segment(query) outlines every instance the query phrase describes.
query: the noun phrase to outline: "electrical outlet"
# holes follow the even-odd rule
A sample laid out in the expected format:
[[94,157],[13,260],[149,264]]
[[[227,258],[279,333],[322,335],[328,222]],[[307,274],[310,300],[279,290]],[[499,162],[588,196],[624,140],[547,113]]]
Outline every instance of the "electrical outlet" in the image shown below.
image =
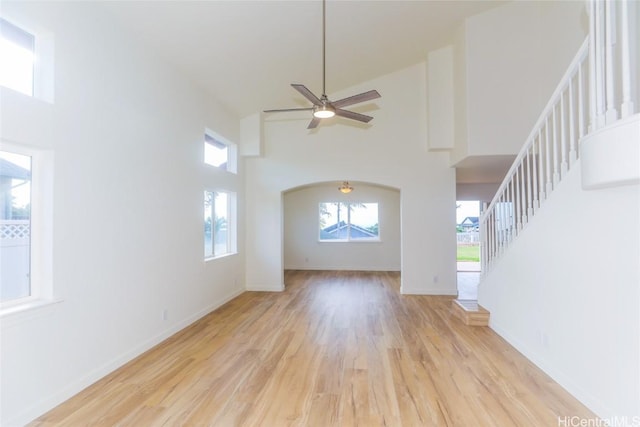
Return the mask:
[[162,313],[162,319],[163,321],[167,321],[168,319],[168,309],[164,309]]
[[439,276],[438,275],[434,275],[433,278],[433,283],[438,283],[439,279]]

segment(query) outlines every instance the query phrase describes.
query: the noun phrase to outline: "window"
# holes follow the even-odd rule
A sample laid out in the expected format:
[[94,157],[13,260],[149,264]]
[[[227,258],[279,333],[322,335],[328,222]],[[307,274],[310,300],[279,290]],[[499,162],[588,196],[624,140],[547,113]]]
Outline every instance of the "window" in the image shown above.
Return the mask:
[[319,204],[319,217],[320,241],[379,241],[378,203],[353,203],[331,202],[324,202]]
[[0,302],[6,302],[31,296],[31,180],[32,160],[30,156],[0,150]]
[[35,40],[34,36],[9,22],[4,19],[0,18],[0,85],[14,90],[20,92],[29,96],[33,96],[34,88],[34,76]]
[[236,161],[236,148],[235,144],[230,143],[218,136],[213,136],[212,132],[205,132],[204,149],[204,162],[209,165],[213,166],[224,171],[235,173],[237,172]]
[[235,198],[233,193],[217,191],[204,191],[204,254],[205,258],[211,258],[229,254],[235,252],[235,223],[234,219]]

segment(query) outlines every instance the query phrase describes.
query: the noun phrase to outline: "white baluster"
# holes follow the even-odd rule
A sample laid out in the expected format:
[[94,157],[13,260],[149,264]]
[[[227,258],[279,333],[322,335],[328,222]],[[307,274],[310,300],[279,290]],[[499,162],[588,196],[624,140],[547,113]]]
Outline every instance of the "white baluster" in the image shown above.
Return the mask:
[[504,190],[500,197],[500,205],[499,209],[500,215],[500,225],[501,229],[503,250],[507,247],[508,243],[507,223],[507,216],[505,210],[505,205],[506,195]]
[[[634,105],[631,96],[631,75],[630,56],[632,47],[630,45],[629,27],[628,0],[621,0],[621,47],[622,85],[622,99],[621,112],[622,118],[624,118],[634,114]],[[636,49],[640,46],[636,38],[635,45],[634,43]]]
[[530,150],[527,150],[526,157],[527,180],[526,178],[527,186],[528,218],[530,219],[533,214],[533,208],[532,185]]
[[547,176],[546,185],[546,195],[548,196],[551,192],[553,188],[552,179],[551,157],[550,140],[549,135],[549,131],[548,116],[545,120],[545,146],[546,168],[546,178]]
[[579,140],[585,135],[584,116],[584,95],[583,68],[582,63],[578,68],[578,128]]
[[614,10],[611,0],[605,0],[605,61],[606,101],[606,114],[605,118],[606,124],[610,124],[617,120],[617,111],[615,107],[614,74],[613,54],[615,42],[613,38],[614,22]]
[[603,23],[603,16],[602,3],[599,1],[595,1],[595,35],[596,39],[595,48],[595,63],[596,67],[595,71],[596,85],[596,129],[602,128],[605,124],[605,110],[604,103],[605,97],[604,93],[605,89],[603,80],[605,79],[604,72],[604,57],[603,52],[604,48]]
[[519,174],[519,164],[514,171],[513,178],[513,182],[515,187],[516,207],[516,215],[517,227],[520,232],[523,226],[523,212],[521,208],[521,201],[522,197],[520,181]]
[[557,127],[556,110],[555,104],[552,110],[552,131],[553,135],[552,146],[552,150],[553,174],[553,188],[557,187],[560,177],[558,167],[559,167],[558,156],[558,144],[557,137],[558,131]]
[[503,192],[498,198],[496,204],[494,206],[494,210],[496,213],[496,230],[498,238],[498,253],[500,254],[504,251],[505,247],[504,236],[502,232],[503,220],[501,214],[501,201],[503,196]]
[[539,148],[538,147],[540,143],[540,130],[538,130],[538,136],[534,141],[532,147],[532,151],[533,157],[532,161],[533,177],[533,195],[533,207],[534,213],[539,208],[538,195],[538,162],[536,162],[536,155],[539,160],[540,156]]
[[596,69],[597,71],[596,61],[596,0],[590,0],[589,3],[589,81],[589,131],[592,132],[598,129],[597,122],[597,109],[596,96],[597,92],[596,77]]
[[525,183],[524,158],[520,161],[520,164],[517,169],[518,177],[521,188],[521,199],[520,197],[522,222],[523,226],[528,222],[527,207],[527,203],[526,201],[527,197]]
[[560,167],[561,177],[565,177],[568,167],[566,156],[567,148],[566,133],[565,108],[565,104],[564,89],[561,93],[560,106],[560,136],[561,138],[560,143],[561,163]]
[[487,228],[486,222],[483,228],[485,230],[483,233],[484,236],[482,242],[483,242],[481,248],[481,256],[483,267],[482,266],[483,273],[487,273],[486,272],[488,268],[489,260],[488,250],[487,249],[488,245],[487,230],[486,232]]
[[518,231],[516,225],[516,214],[515,193],[512,179],[509,182],[510,200],[511,204],[510,221],[510,242],[517,236]]
[[575,126],[574,97],[573,87],[574,83],[573,76],[569,82],[569,164],[571,168],[575,162],[577,158],[576,149]]
[[539,179],[539,199],[541,205],[545,199],[545,179],[544,177],[545,175],[544,164],[543,145],[542,126],[538,132],[539,137],[538,140],[538,147]]
[[486,261],[486,257],[484,253],[484,239],[482,236],[484,235],[483,230],[484,226],[482,224],[480,227],[480,245],[479,249],[480,253],[480,262],[481,268],[480,277],[482,278],[486,272],[487,268]]
[[492,261],[495,257],[495,243],[494,220],[493,209],[489,214],[489,219],[488,223],[490,232],[490,238],[489,247],[490,257]]

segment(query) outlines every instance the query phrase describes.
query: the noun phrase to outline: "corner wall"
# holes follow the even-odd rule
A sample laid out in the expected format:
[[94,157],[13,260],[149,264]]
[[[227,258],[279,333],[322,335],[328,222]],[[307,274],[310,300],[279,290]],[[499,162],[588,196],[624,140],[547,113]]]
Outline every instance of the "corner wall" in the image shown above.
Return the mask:
[[602,418],[640,416],[640,314],[638,310],[640,291],[640,193],[638,185],[593,191],[582,191],[580,182],[581,168],[579,162],[545,202],[531,222],[489,270],[479,286],[479,302],[491,312],[491,327]]

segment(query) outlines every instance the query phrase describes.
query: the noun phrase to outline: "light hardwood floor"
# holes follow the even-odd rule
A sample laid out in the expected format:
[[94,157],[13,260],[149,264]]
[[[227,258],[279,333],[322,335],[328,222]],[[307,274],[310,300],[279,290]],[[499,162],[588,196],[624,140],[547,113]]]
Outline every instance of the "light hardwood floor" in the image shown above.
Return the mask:
[[558,417],[575,416],[593,419],[594,415],[489,328],[466,326],[451,314],[451,297],[399,295],[399,273],[287,271],[285,277],[286,291],[279,293],[246,292],[33,422],[32,426],[452,426],[558,426]]

